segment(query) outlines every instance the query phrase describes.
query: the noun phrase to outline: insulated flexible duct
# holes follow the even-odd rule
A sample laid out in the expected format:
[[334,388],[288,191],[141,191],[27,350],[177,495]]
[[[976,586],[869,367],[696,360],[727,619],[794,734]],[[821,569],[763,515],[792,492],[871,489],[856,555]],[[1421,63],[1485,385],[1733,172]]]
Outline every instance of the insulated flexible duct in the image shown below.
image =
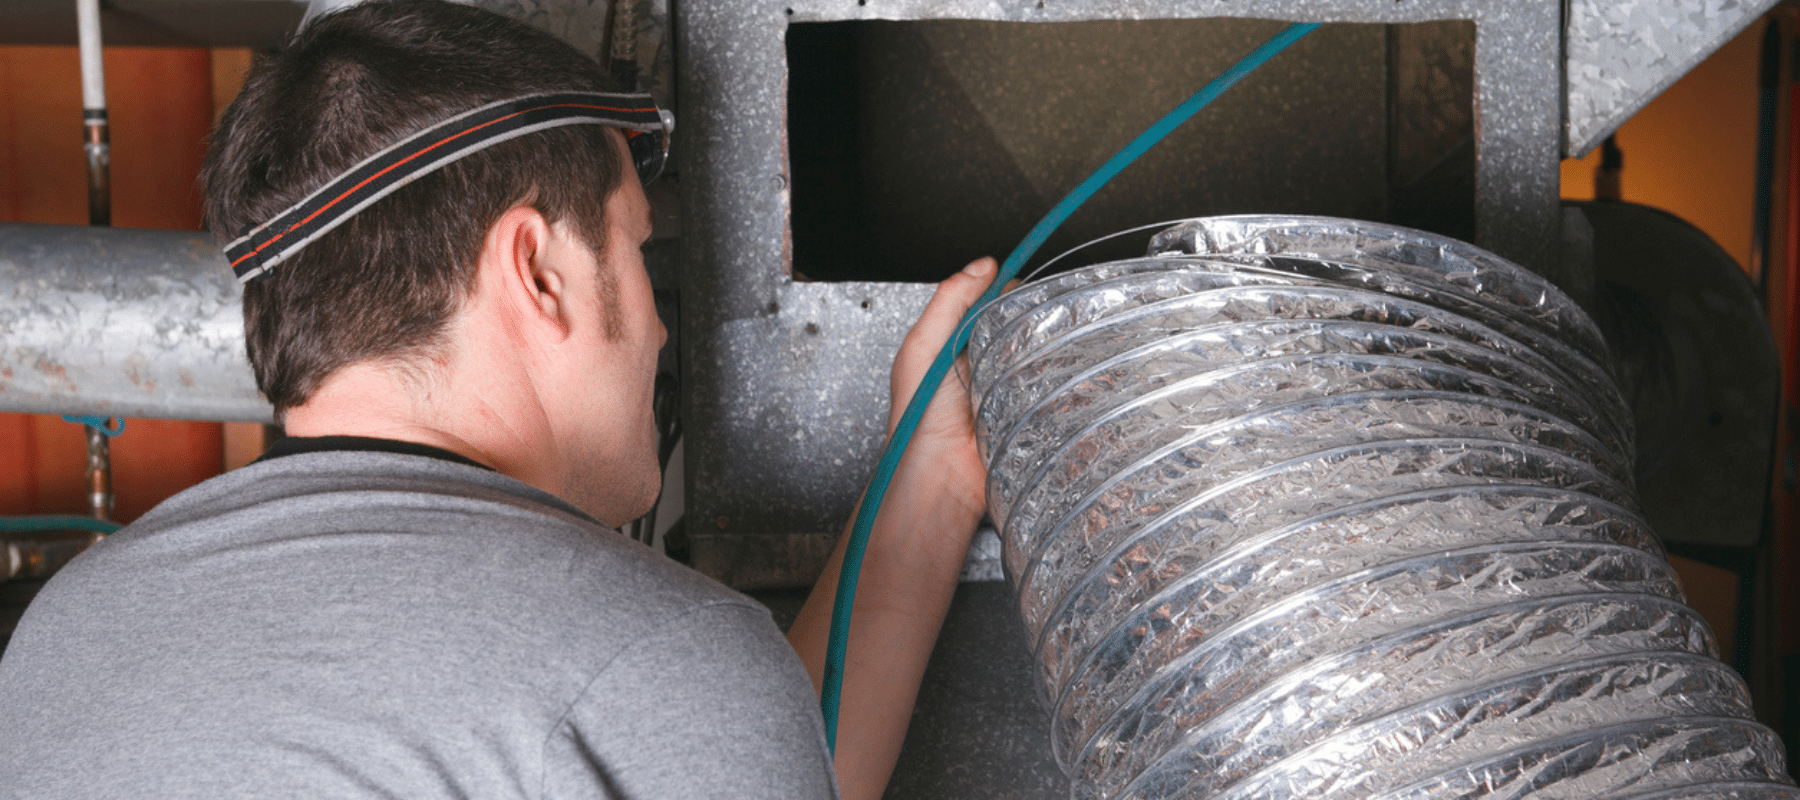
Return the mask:
[[1098,265],[1031,284],[998,300],[975,322],[970,351],[978,439],[989,469],[989,498],[1051,716],[1051,743],[1079,798],[1795,798],[1777,736],[1753,720],[1743,681],[1720,661],[1707,625],[1682,603],[1681,588],[1632,496],[1630,417],[1608,373],[1602,336],[1571,299],[1540,278],[1468,244],[1385,225],[1306,217],[1228,217],[1189,221],[1158,234],[1147,258]]

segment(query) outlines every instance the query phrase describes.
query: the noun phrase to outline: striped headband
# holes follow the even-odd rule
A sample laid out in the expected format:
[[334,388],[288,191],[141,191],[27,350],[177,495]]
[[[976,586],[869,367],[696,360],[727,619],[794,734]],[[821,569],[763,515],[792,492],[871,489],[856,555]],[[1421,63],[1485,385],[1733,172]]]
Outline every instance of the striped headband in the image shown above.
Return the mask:
[[671,113],[658,108],[649,95],[587,92],[558,92],[523,96],[478,107],[413,134],[368,157],[268,221],[253,228],[226,246],[225,254],[240,283],[267,276],[276,265],[361,210],[416,179],[458,159],[498,143],[536,131],[568,125],[595,124],[624,129],[639,179],[646,184],[661,171],[674,121]]

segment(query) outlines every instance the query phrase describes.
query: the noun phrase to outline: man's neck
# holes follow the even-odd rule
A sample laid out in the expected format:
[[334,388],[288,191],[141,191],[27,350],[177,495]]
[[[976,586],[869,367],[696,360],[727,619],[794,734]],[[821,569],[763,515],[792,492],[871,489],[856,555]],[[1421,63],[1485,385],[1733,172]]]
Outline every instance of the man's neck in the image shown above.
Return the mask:
[[322,383],[304,405],[287,410],[283,422],[288,435],[301,437],[354,436],[410,442],[441,448],[534,485],[547,484],[546,476],[532,474],[532,445],[511,420],[503,419],[481,393],[443,391],[420,382],[434,380],[394,369],[365,363],[339,368]]
[[492,468],[456,453],[429,445],[385,438],[335,435],[320,437],[306,437],[286,436],[271,444],[256,461],[263,462],[295,455],[325,452],[379,452],[418,456],[454,462],[491,471]]

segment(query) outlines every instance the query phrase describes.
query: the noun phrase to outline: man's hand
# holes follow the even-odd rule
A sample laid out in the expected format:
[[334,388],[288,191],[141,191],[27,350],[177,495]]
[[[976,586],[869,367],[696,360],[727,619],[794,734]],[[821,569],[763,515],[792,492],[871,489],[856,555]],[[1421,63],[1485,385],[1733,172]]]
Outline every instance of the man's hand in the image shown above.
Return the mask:
[[[976,453],[965,359],[961,359],[933,397],[894,476],[871,533],[860,574],[845,667],[835,761],[842,796],[847,800],[878,799],[895,764],[925,667],[954,592],[973,533],[985,508],[985,472]],[[998,270],[993,259],[980,259],[942,283],[901,346],[891,373],[892,405],[890,434],[929,366]],[[788,634],[818,689],[821,683],[833,601],[848,536],[841,540]]]
[[[941,479],[941,500],[959,504],[978,519],[985,509],[985,471],[978,456],[974,436],[974,417],[968,390],[969,363],[966,354],[959,354],[950,374],[942,381],[912,439],[907,461],[928,461]],[[942,282],[900,347],[891,372],[891,408],[888,429],[890,437],[931,363],[956,331],[964,315],[991,283],[998,269],[993,258],[981,258]]]

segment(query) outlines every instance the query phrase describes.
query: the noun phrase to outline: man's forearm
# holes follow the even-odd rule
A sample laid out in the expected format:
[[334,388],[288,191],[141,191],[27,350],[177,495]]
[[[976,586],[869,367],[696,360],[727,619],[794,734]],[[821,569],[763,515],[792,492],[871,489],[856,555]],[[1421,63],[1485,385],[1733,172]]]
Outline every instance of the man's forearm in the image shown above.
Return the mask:
[[[844,798],[879,798],[895,764],[925,668],[953,594],[981,510],[966,507],[941,483],[951,477],[932,473],[932,454],[909,452],[897,473],[871,535],[858,581],[843,682],[835,764]],[[832,607],[847,538],[843,536],[788,635],[818,689],[821,683]]]
[[[879,797],[896,761],[924,671],[950,603],[974,530],[984,511],[985,472],[976,451],[973,418],[965,381],[953,377],[936,388],[894,476],[868,541],[857,586],[839,712],[835,764],[843,796],[854,800]],[[998,264],[984,257],[942,282],[899,349],[891,376],[890,436],[936,355],[951,339],[960,319],[994,278]],[[821,686],[833,604],[848,536],[841,538],[788,636],[810,673],[816,689]]]

